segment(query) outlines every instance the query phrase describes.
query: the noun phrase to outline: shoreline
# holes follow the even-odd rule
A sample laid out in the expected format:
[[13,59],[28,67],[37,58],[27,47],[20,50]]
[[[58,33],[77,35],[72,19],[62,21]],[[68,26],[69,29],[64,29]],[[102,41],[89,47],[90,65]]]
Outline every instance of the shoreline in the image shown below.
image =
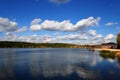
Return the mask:
[[99,48],[95,48],[95,50],[102,51],[100,50],[112,51],[120,52],[120,49],[105,49]]

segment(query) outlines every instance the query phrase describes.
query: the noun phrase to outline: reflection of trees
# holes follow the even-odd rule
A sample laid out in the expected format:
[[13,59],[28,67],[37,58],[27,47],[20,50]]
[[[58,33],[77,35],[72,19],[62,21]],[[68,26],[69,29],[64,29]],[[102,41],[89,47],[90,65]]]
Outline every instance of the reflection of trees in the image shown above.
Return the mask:
[[111,59],[115,59],[115,53],[117,52],[108,51],[102,50],[104,51],[98,51],[100,52],[100,56],[104,58],[105,59],[110,58]]

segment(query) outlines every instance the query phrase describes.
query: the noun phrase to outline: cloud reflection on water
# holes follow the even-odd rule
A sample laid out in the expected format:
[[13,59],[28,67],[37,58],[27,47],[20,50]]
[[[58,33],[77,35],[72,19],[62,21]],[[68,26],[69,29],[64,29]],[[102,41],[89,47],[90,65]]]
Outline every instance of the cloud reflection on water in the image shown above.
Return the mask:
[[[35,50],[31,50],[31,48],[28,54],[27,52],[26,54],[27,50],[25,52],[22,50],[11,49],[11,50],[6,51],[6,50],[1,53],[0,56],[0,79],[7,80],[7,78],[14,80],[15,79],[21,77],[25,77],[25,76],[33,79],[43,77],[47,79],[48,78],[53,78],[58,76],[67,77],[71,77],[71,75],[77,75],[78,78],[89,79],[99,79],[101,75],[99,69],[95,70],[94,68],[99,64],[102,63],[103,59],[104,58],[99,57],[99,53],[97,51],[93,52],[90,52],[86,50],[82,49],[81,50],[77,49],[46,49],[38,50],[40,49]],[[111,72],[114,73],[116,72]]]

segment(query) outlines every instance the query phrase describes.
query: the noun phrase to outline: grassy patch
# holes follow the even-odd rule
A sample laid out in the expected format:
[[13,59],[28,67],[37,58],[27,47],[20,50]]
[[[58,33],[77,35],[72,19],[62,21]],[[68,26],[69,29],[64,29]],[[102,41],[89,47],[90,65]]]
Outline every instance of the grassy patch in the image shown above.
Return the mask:
[[111,59],[115,59],[116,55],[116,52],[103,50],[101,51],[100,52],[100,56],[104,58],[105,59],[110,58]]

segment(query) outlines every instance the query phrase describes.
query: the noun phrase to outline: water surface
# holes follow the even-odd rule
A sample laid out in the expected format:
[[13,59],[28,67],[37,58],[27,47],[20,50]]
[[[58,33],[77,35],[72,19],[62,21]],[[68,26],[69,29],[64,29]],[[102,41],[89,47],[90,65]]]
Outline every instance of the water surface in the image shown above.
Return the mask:
[[120,76],[120,59],[116,58],[115,59],[107,58],[106,59],[101,56],[100,55],[99,51],[89,51],[86,49],[78,49],[60,48],[48,48],[30,49],[18,49],[12,48],[14,49],[0,49],[0,80],[120,80],[119,78]]

